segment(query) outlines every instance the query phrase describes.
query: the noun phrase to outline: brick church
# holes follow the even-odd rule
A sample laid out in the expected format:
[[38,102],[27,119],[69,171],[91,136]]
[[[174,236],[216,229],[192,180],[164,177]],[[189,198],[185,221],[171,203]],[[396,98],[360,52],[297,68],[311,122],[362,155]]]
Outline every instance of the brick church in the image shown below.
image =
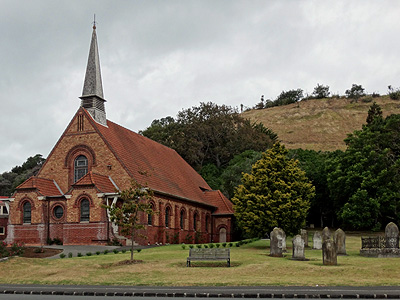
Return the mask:
[[45,163],[36,176],[30,178],[20,185],[10,200],[9,208],[10,212],[7,233],[7,242],[19,241],[28,244],[46,244],[49,240],[59,239],[65,244],[104,244],[111,240],[117,239],[124,243],[128,242],[119,232],[118,227],[110,221],[109,216],[104,204],[119,204],[119,192],[129,187],[132,179],[151,188],[155,192],[151,204],[156,215],[141,215],[140,222],[146,226],[143,233],[146,237],[139,237],[134,241],[138,244],[220,242],[231,241],[233,210],[231,202],[219,191],[212,190],[200,175],[193,169],[173,150],[138,134],[106,119],[106,115],[95,26],[93,30],[82,96],[81,105],[50,153]]

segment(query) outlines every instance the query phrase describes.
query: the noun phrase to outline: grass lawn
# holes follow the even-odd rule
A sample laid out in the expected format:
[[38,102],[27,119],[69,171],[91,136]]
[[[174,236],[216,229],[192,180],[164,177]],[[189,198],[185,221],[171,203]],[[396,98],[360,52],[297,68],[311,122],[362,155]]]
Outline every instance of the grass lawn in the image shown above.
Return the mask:
[[306,257],[309,261],[291,261],[291,239],[287,240],[288,252],[284,258],[277,258],[269,257],[268,241],[262,240],[238,247],[231,248],[231,261],[232,267],[227,268],[226,263],[204,262],[194,262],[192,267],[186,268],[186,259],[189,249],[183,250],[180,245],[165,246],[144,250],[139,253],[134,252],[134,258],[144,262],[130,265],[116,265],[120,261],[129,259],[129,252],[116,254],[112,253],[82,257],[67,258],[53,260],[16,257],[0,263],[0,283],[66,284],[147,285],[168,286],[172,285],[181,286],[199,285],[222,286],[261,285],[305,285],[309,286],[322,285],[344,285],[357,286],[380,285],[398,285],[400,281],[400,259],[366,258],[359,255],[361,244],[360,234],[347,235],[346,243],[348,256],[338,256],[338,266],[323,266],[321,250],[306,250]]

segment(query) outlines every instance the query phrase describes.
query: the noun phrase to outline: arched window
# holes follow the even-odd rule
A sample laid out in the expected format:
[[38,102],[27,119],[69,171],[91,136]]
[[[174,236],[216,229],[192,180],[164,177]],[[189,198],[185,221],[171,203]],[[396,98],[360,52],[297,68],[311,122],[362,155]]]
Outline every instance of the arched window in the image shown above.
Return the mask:
[[31,206],[30,202],[25,202],[23,206],[23,223],[31,223]]
[[[148,221],[147,224],[149,225],[153,225],[153,216],[151,213],[147,215],[148,220],[146,221]],[[154,204],[151,204],[151,209],[154,213]]]
[[209,217],[207,214],[206,219],[205,226],[205,230],[208,234],[209,230]]
[[196,212],[194,215],[193,222],[193,226],[195,232],[197,230],[197,226],[198,216]]
[[184,212],[185,211],[181,210],[180,215],[180,228],[183,229],[184,229]]
[[90,203],[88,199],[82,199],[80,205],[81,210],[80,213],[80,221],[83,222],[88,222],[90,219]]
[[74,162],[74,182],[78,181],[81,178],[87,174],[88,170],[88,162],[87,158],[83,155],[81,155],[77,157]]
[[170,219],[170,207],[166,207],[165,214],[165,227],[169,227]]

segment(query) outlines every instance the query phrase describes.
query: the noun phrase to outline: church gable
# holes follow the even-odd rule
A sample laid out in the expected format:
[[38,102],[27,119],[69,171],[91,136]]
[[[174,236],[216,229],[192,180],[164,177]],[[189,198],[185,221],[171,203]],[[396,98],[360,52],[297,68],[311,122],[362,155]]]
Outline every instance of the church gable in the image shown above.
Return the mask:
[[122,184],[129,181],[129,176],[121,164],[109,148],[108,145],[98,133],[96,126],[103,126],[96,123],[84,108],[80,108],[77,112],[49,155],[41,170],[39,171],[38,176],[54,180],[58,183],[62,191],[66,193],[75,182],[91,171],[104,176],[109,176],[116,178],[117,184]]

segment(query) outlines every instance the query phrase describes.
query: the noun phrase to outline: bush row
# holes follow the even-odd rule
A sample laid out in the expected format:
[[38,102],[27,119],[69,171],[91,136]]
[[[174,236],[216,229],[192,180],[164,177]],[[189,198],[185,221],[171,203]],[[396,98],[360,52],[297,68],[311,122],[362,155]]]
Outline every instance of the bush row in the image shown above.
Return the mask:
[[[116,249],[115,249],[111,251],[107,250],[102,251],[104,252],[98,251],[97,250],[94,254],[90,252],[88,252],[85,254],[86,256],[99,255],[101,254],[106,255],[109,253],[112,253],[117,254],[121,252],[122,253],[126,253],[127,251],[128,250],[124,249],[120,251]],[[60,258],[64,258],[67,257],[67,255],[63,253],[61,253],[60,256]],[[70,252],[68,254],[68,258],[72,258],[74,253]],[[81,252],[77,253],[77,257],[82,257],[84,256]],[[143,249],[137,249],[136,251],[139,253]]]
[[188,245],[182,244],[181,246],[184,251],[187,247],[187,246],[191,249],[195,248],[195,247],[200,249],[201,248],[219,248],[222,246],[223,248],[230,247],[239,247],[242,245],[247,244],[260,239],[258,238],[254,238],[252,239],[247,239],[236,242],[232,242],[226,243],[228,242],[220,243],[214,243],[202,244],[192,245],[194,244]]

